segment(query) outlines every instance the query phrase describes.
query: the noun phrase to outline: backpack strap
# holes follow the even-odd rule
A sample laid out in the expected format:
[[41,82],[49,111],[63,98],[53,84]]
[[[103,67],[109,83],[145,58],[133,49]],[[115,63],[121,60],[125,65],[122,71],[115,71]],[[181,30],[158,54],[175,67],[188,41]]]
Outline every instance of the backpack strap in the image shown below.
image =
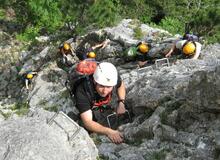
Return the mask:
[[84,85],[84,88],[88,98],[89,98],[90,104],[93,105],[94,101],[94,92],[92,88],[92,84],[89,76],[86,76],[85,79],[85,81],[83,85]]

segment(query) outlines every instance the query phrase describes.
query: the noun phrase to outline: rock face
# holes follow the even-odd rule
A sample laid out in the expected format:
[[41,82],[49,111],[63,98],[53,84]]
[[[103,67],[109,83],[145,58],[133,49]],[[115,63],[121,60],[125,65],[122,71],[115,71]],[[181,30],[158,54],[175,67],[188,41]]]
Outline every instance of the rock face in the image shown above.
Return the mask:
[[[74,138],[70,141],[67,139],[69,130],[73,130],[74,126],[70,128],[70,127],[65,130],[58,126],[64,124],[59,124],[53,123],[50,125],[46,123],[46,120],[52,118],[53,114],[46,112],[42,110],[39,110],[32,113],[31,117],[22,118],[15,120],[9,120],[5,121],[0,124],[0,159],[9,160],[46,160],[62,160],[60,159],[69,160],[73,160],[96,159],[98,153],[96,148],[93,142],[89,137],[87,132],[81,127],[79,131]],[[63,117],[63,121],[68,121]]]
[[[110,143],[108,139],[104,136],[98,136],[96,140],[96,146],[101,157],[112,160],[133,159],[172,159],[181,160],[185,159],[212,160],[220,158],[220,129],[219,125],[220,117],[220,44],[215,44],[207,46],[203,46],[201,55],[198,60],[187,59],[183,60],[177,60],[174,64],[170,58],[171,65],[162,67],[150,66],[141,70],[137,69],[136,62],[129,62],[125,61],[122,55],[131,45],[135,45],[139,41],[144,40],[152,44],[151,54],[162,51],[164,47],[171,45],[175,37],[165,31],[150,27],[131,20],[123,20],[121,23],[114,27],[92,32],[82,37],[78,37],[75,43],[70,45],[77,47],[89,43],[94,44],[100,41],[100,37],[104,37],[110,39],[110,43],[104,48],[97,50],[97,59],[100,61],[108,61],[114,63],[117,67],[127,87],[127,105],[132,108],[135,116],[133,122],[122,126],[119,129],[123,132],[125,140],[123,144],[117,145]],[[81,135],[77,134],[78,137],[74,139],[74,143],[69,143],[67,134],[55,124],[49,126],[44,120],[53,115],[45,111],[38,111],[38,107],[50,110],[60,110],[77,112],[67,90],[64,85],[68,73],[57,66],[56,62],[57,46],[51,45],[20,53],[21,71],[14,66],[1,70],[0,83],[0,112],[4,117],[0,116],[0,159],[7,159],[55,159],[96,159],[97,151],[95,147],[82,128]],[[8,112],[14,115],[16,107],[12,106],[19,101],[28,102],[28,107],[37,111],[32,117],[20,118],[6,120]],[[22,89],[24,83],[20,76],[29,69],[38,70],[38,75],[34,78],[32,91],[27,92]],[[140,27],[143,33],[143,38],[136,38],[134,28]]]
[[[127,98],[138,118],[135,119],[133,123],[122,126],[121,128],[126,138],[126,144],[132,144],[128,147],[123,147],[118,150],[103,150],[103,143],[99,148],[105,156],[112,158],[115,152],[123,153],[120,158],[130,156],[138,156],[142,155],[143,158],[152,159],[156,156],[166,157],[166,159],[219,159],[219,137],[220,129],[217,124],[219,121],[219,112],[220,106],[219,102],[220,98],[220,68],[219,49],[220,45],[216,44],[204,49],[202,55],[202,59],[198,60],[180,60],[171,66],[170,67],[154,68],[146,68],[145,72],[138,76],[139,72],[135,74],[125,73],[131,76],[125,76],[129,81],[130,87]],[[131,146],[136,146],[130,151]],[[209,54],[205,54],[210,50]],[[132,81],[132,79],[136,79],[136,81]]]

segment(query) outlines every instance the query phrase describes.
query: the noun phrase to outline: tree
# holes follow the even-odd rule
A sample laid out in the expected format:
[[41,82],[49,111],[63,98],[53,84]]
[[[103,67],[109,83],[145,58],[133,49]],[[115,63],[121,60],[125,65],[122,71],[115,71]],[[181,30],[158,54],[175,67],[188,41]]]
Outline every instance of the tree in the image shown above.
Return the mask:
[[96,0],[89,8],[86,15],[87,15],[87,21],[89,25],[95,25],[99,27],[111,26],[117,22],[120,17],[119,16],[119,9],[118,11],[119,5],[119,1],[117,0]]

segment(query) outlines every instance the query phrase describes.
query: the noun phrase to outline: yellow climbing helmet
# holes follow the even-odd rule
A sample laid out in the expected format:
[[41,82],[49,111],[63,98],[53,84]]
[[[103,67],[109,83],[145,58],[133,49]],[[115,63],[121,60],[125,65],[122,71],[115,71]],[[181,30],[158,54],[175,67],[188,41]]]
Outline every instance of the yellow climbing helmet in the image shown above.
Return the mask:
[[70,44],[65,42],[63,46],[64,50],[69,50],[70,48]]
[[87,55],[88,58],[95,58],[96,56],[95,52],[89,52]]
[[149,46],[146,44],[143,43],[139,45],[138,48],[140,52],[144,54],[148,52],[149,50]]
[[29,79],[32,79],[33,78],[33,74],[29,73],[29,75],[28,73],[26,77]]
[[183,47],[183,49],[182,49],[184,54],[187,55],[191,55],[195,53],[196,47],[194,43],[190,41],[191,42],[187,42]]

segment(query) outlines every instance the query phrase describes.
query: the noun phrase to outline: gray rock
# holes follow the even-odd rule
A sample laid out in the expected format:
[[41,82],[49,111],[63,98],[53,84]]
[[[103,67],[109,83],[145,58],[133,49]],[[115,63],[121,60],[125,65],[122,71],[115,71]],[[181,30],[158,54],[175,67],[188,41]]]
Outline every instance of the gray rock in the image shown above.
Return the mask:
[[145,160],[143,156],[136,154],[128,154],[124,156],[118,159],[121,160],[129,160],[127,159],[132,160]]
[[197,142],[199,136],[194,134],[195,133],[182,132],[178,132],[178,137],[176,139],[177,142],[179,142],[183,143],[187,145],[195,146]]
[[[132,20],[126,19],[114,27],[92,32],[87,35],[77,38],[75,42],[71,42],[71,46],[75,48],[84,43],[89,45],[99,42],[101,37],[110,39],[110,43],[103,49],[97,50],[97,59],[100,61],[108,61],[114,63],[117,67],[127,87],[127,105],[132,108],[135,114],[134,122],[121,126],[120,129],[124,135],[126,144],[120,145],[111,144],[109,139],[105,136],[101,136],[100,154],[110,159],[152,159],[156,157],[162,157],[165,159],[174,159],[178,160],[187,159],[206,159],[210,160],[219,158],[219,141],[220,85],[220,56],[219,52],[220,48],[219,44],[204,46],[199,59],[195,60],[188,59],[178,60],[174,63],[170,60],[172,65],[168,67],[164,66],[158,68],[154,65],[144,69],[138,70],[135,62],[126,62],[121,57],[128,47],[134,45],[141,40],[145,40],[152,45],[152,50],[148,53],[155,55],[158,53],[165,52],[176,38],[167,32]],[[21,88],[25,85],[17,75],[16,68],[11,66],[11,61],[7,58],[3,58],[1,65],[2,69],[0,79],[0,108],[4,113],[11,112],[13,116],[10,120],[1,121],[0,125],[5,124],[0,128],[1,160],[5,157],[9,159],[31,159],[32,157],[36,159],[53,159],[57,153],[57,159],[70,159],[71,156],[77,159],[88,159],[91,155],[95,160],[97,153],[95,146],[90,144],[85,138],[78,135],[73,143],[67,143],[68,135],[54,125],[48,126],[44,120],[48,118],[47,114],[38,114],[34,113],[33,117],[23,118],[16,117],[13,112],[11,106],[17,102],[29,102],[29,107],[34,108],[60,109],[66,111],[75,109],[68,93],[63,84],[66,78],[66,73],[57,67],[54,62],[56,58],[58,46],[50,46],[39,48],[34,47],[29,51],[13,52],[21,62],[22,69],[20,73],[30,70],[40,70],[38,75],[33,82],[33,89],[29,92],[24,93]],[[9,35],[2,36],[0,31],[0,53],[11,56],[11,51],[17,47]],[[143,31],[143,36],[140,40],[134,37],[134,28],[138,27]],[[79,131],[84,135],[84,130]],[[45,144],[43,140],[49,142]],[[7,136],[6,133],[12,133]],[[41,149],[37,144],[41,145]],[[46,153],[50,153],[49,157]]]
[[[31,115],[32,117],[17,119],[16,121],[10,120],[5,121],[1,123],[0,132],[0,159],[21,160],[28,160],[37,159],[42,160],[48,159],[58,160],[63,159],[68,160],[77,159],[94,159],[98,156],[96,147],[89,137],[86,131],[82,129],[72,141],[68,141],[67,137],[67,133],[74,128],[70,128],[66,131],[56,124],[54,122],[51,126],[46,123],[46,118],[49,118],[53,115],[43,111],[39,110]],[[67,121],[66,119],[62,119],[63,122]]]
[[0,113],[0,123],[5,120],[4,116]]
[[158,138],[162,140],[163,141],[176,141],[177,135],[177,131],[173,128],[169,126],[165,125],[158,125],[156,129],[154,129],[154,138]]

